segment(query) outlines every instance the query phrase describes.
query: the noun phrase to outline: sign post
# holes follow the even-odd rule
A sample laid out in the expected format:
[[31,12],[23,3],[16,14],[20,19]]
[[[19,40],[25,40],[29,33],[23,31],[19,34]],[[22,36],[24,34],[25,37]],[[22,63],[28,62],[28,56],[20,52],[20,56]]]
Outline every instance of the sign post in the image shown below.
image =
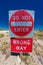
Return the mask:
[[10,49],[12,53],[16,53],[14,52],[18,53],[23,52],[23,53],[32,52],[32,50],[33,38],[34,24],[34,11],[29,10],[31,11],[27,10],[16,10],[12,11],[9,11],[9,23],[10,37]]

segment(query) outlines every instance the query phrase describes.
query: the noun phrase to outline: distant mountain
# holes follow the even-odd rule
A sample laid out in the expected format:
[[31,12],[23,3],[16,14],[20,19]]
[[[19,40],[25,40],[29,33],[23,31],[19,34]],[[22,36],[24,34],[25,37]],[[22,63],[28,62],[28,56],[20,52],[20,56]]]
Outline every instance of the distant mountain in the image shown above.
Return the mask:
[[1,28],[0,29],[1,30],[7,30],[9,29]]

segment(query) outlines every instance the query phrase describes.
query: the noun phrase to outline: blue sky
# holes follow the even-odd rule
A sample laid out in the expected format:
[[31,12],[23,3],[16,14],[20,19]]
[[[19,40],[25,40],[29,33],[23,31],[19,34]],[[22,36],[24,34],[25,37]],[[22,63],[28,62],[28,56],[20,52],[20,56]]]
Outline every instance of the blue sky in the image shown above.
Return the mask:
[[8,22],[9,24],[8,11],[11,10],[24,9],[29,10],[35,10],[35,15],[34,28],[36,30],[43,30],[43,0],[0,0],[0,28],[5,29],[9,29],[9,25]]

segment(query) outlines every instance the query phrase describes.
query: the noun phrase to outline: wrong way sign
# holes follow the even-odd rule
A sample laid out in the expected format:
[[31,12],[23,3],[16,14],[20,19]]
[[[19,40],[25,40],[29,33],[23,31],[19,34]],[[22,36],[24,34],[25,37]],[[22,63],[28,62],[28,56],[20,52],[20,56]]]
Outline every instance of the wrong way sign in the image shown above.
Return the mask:
[[9,11],[9,20],[10,34],[10,40],[11,38],[10,42],[11,41],[10,45],[11,49],[11,52],[32,52],[32,48],[33,38],[32,39],[33,34],[34,22],[34,11],[22,10],[15,10],[13,11]]
[[11,43],[11,51],[14,52],[32,52],[32,45],[33,39],[31,38],[12,38],[10,39]]

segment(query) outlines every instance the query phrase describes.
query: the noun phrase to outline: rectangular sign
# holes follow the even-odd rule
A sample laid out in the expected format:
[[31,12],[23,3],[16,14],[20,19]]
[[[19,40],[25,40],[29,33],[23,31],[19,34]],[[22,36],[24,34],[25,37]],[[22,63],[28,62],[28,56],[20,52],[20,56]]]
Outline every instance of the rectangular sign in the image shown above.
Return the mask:
[[10,45],[11,49],[11,52],[32,52],[32,45],[33,39],[31,38],[11,38],[10,41],[11,41]]

